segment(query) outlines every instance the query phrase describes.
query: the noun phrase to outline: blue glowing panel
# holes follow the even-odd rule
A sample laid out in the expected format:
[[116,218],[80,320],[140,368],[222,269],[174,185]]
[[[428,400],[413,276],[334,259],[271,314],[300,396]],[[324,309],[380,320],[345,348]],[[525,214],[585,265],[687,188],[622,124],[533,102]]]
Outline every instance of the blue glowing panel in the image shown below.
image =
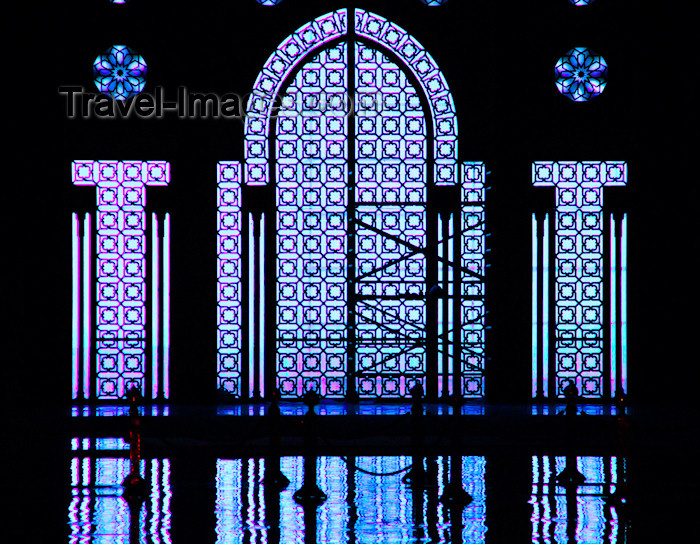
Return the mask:
[[87,542],[128,544],[135,524],[140,536],[140,542],[167,544],[171,542],[171,516],[170,507],[172,495],[170,480],[170,459],[143,460],[141,469],[149,486],[149,492],[138,513],[138,519],[132,521],[129,506],[122,496],[123,492],[122,483],[130,470],[129,458],[104,457],[94,452],[109,449],[117,439],[110,439],[103,445],[97,438],[94,445],[90,439],[73,439],[76,456],[71,459],[71,497],[68,510],[69,544],[81,544]]
[[241,230],[242,226],[241,199],[241,168],[238,162],[220,162],[218,166],[218,186],[217,239],[218,243],[217,276],[217,302],[218,306],[217,321],[218,330],[217,341],[218,362],[217,367],[217,387],[235,396],[240,396],[241,388],[240,380],[242,363],[241,356],[241,275],[242,271],[241,258]]
[[264,6],[274,6],[279,4],[284,0],[256,0],[258,3]]
[[99,399],[123,399],[128,388],[135,387],[145,394],[146,362],[146,232],[145,202],[147,185],[163,186],[170,182],[169,164],[162,161],[74,161],[73,166],[73,184],[97,186],[95,304],[95,396]]
[[587,6],[593,3],[595,1],[593,0],[569,0],[572,4],[578,7],[583,6]]
[[626,163],[617,162],[537,162],[533,164],[532,177],[534,186],[552,186],[556,187],[555,246],[555,345],[556,393],[559,397],[568,383],[573,382],[582,396],[588,398],[601,398],[603,394],[604,323],[603,318],[603,254],[605,243],[603,239],[603,187],[626,185]]
[[556,86],[560,93],[576,102],[584,102],[601,94],[607,84],[607,64],[603,57],[596,54],[586,47],[577,47],[570,50],[558,60],[555,66]]
[[422,3],[428,6],[440,6],[445,4],[449,0],[421,0]]
[[[425,300],[422,296],[425,292],[426,259],[423,252],[426,242],[426,164],[425,119],[418,96],[401,69],[380,52],[358,43],[356,47],[356,77],[358,109],[356,119],[356,256],[357,372],[358,376],[357,389],[361,396],[390,398],[406,396],[415,383],[422,383],[425,371]],[[380,115],[372,106],[363,107],[363,97],[379,95],[383,98]]]
[[283,396],[299,397],[310,389],[325,397],[343,397],[346,389],[347,347],[347,210],[348,200],[347,177],[347,119],[343,101],[320,101],[319,96],[345,96],[347,81],[347,45],[343,43],[322,52],[306,63],[286,90],[277,122],[277,185],[276,189],[277,227],[277,376],[278,388]]
[[250,185],[265,185],[269,184],[268,145],[267,141],[270,134],[270,124],[273,117],[273,107],[278,106],[277,99],[282,93],[282,86],[293,70],[311,50],[346,33],[347,29],[347,10],[342,9],[324,15],[301,27],[286,39],[269,58],[254,85],[248,105],[244,128],[245,138],[245,184]]
[[434,128],[434,181],[436,185],[458,185],[457,150],[457,123],[453,99],[445,78],[433,58],[418,41],[397,25],[380,16],[357,8],[355,12],[355,30],[358,35],[380,44],[396,54],[412,71],[418,79],[427,99]]
[[483,163],[464,163],[462,173],[461,196],[462,231],[461,258],[462,275],[461,282],[462,297],[461,308],[461,353],[462,395],[466,398],[482,398],[484,394],[485,344],[485,246],[486,242],[485,211],[485,167]]
[[93,64],[94,82],[99,91],[108,95],[117,100],[125,100],[142,92],[145,87],[147,66],[143,58],[130,48],[123,45],[115,45],[103,54],[97,57]]

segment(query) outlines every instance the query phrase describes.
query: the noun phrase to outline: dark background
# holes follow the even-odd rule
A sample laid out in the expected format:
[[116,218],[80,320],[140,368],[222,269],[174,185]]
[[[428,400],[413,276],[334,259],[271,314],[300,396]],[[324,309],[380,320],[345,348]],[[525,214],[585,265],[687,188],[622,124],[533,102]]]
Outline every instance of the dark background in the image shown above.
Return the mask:
[[[639,542],[663,542],[688,521],[680,515],[698,475],[683,439],[698,429],[677,424],[695,413],[698,255],[697,230],[697,174],[689,169],[696,153],[694,66],[686,22],[693,19],[670,2],[596,0],[590,7],[576,8],[566,0],[451,0],[441,8],[428,8],[416,0],[378,0],[353,3],[392,20],[417,38],[437,61],[452,91],[458,114],[460,160],[484,160],[490,173],[487,210],[490,239],[488,290],[490,367],[488,386],[492,401],[527,401],[530,390],[530,212],[554,205],[553,189],[532,189],[530,169],[533,160],[627,160],[629,167],[629,187],[605,190],[606,207],[629,211],[629,391],[632,402],[660,413],[655,431],[673,426],[673,435],[659,435],[659,451],[636,458],[640,495],[651,497],[637,518]],[[3,351],[2,376],[7,463],[2,489],[17,509],[15,542],[35,542],[35,536],[65,530],[66,478],[65,440],[57,423],[70,404],[70,214],[95,210],[95,189],[72,186],[70,164],[75,159],[168,160],[173,168],[170,187],[148,189],[148,209],[173,214],[172,382],[174,401],[197,401],[213,381],[215,354],[215,192],[217,160],[243,160],[242,122],[234,120],[178,120],[172,115],[162,120],[67,120],[59,85],[78,85],[93,93],[92,62],[115,43],[129,45],[148,63],[147,92],[161,85],[169,97],[179,85],[201,92],[248,93],[268,56],[295,29],[320,15],[350,4],[323,0],[286,0],[274,8],[261,7],[253,0],[188,1],[132,0],[127,5],[112,5],[106,0],[84,0],[75,2],[31,3],[9,8],[4,89],[5,169],[3,208]],[[602,55],[609,64],[609,83],[603,94],[587,103],[575,103],[557,93],[552,72],[557,59],[574,46],[587,46]]]
[[[629,187],[605,190],[606,208],[629,211],[629,394],[639,403],[677,402],[698,356],[691,350],[695,319],[695,281],[698,259],[695,213],[696,182],[686,170],[692,138],[693,86],[687,78],[681,26],[664,26],[661,9],[646,3],[617,0],[598,0],[588,7],[576,7],[565,0],[452,0],[440,8],[425,7],[419,0],[374,0],[355,3],[392,20],[414,35],[434,57],[451,87],[459,118],[459,160],[484,160],[490,173],[487,209],[489,240],[488,304],[489,396],[496,401],[526,400],[530,389],[530,212],[554,206],[554,189],[532,189],[530,168],[533,160],[626,160],[629,166]],[[19,275],[6,266],[9,322],[5,327],[11,363],[5,369],[11,398],[24,395],[30,382],[33,397],[67,403],[70,389],[70,213],[95,210],[95,189],[71,186],[70,164],[75,159],[168,160],[173,168],[170,187],[148,189],[148,209],[173,214],[172,285],[172,383],[174,400],[196,401],[213,382],[215,354],[215,189],[217,160],[243,160],[242,121],[232,120],[178,119],[172,112],[163,119],[66,119],[66,98],[57,93],[60,85],[78,85],[93,93],[92,62],[113,44],[126,44],[144,57],[148,65],[146,92],[162,85],[169,100],[182,85],[191,92],[248,93],[268,56],[285,37],[304,23],[347,3],[334,1],[286,0],[276,7],[262,7],[253,0],[184,2],[133,0],[124,5],[86,0],[56,4],[30,15],[27,30],[15,42],[17,73],[23,83],[21,93],[9,88],[10,148],[5,147],[12,174],[6,183],[8,263],[21,262]],[[556,91],[553,64],[571,47],[584,45],[604,56],[609,66],[608,85],[601,96],[576,104]]]

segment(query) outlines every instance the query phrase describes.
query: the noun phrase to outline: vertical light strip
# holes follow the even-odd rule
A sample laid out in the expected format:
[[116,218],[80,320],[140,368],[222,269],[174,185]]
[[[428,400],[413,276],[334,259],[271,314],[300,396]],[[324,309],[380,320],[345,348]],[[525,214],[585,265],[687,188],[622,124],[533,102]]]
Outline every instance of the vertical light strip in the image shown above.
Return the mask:
[[170,252],[171,242],[171,216],[166,212],[164,222],[163,245],[163,341],[162,367],[163,371],[163,395],[165,399],[169,398],[170,391],[169,372],[170,338],[170,324],[171,320],[170,311],[170,298],[171,280],[170,276],[171,256]]
[[622,220],[621,237],[621,255],[620,253],[621,267],[620,277],[621,285],[620,309],[621,343],[621,369],[622,391],[626,394],[628,393],[627,386],[627,280],[627,214],[625,213]]
[[160,275],[159,258],[160,256],[158,218],[156,213],[152,213],[151,229],[152,241],[152,291],[151,295],[152,313],[152,322],[151,350],[152,370],[151,374],[152,384],[152,399],[157,399],[159,388],[158,356],[160,343],[159,332],[160,321],[159,316],[160,305],[159,302],[160,292],[159,283]]
[[159,459],[151,459],[151,488],[150,499],[151,513],[149,527],[149,532],[151,541],[159,542],[159,528],[162,515],[160,500],[160,484],[159,480],[160,472]]
[[249,212],[248,217],[248,249],[249,253],[248,282],[248,296],[249,328],[248,332],[249,340],[248,367],[249,365],[248,380],[248,394],[243,397],[248,398],[254,393],[254,366],[256,363],[254,355],[255,341],[255,291],[254,287],[255,283],[255,238],[253,214]]
[[532,398],[536,398],[537,392],[538,368],[537,369],[538,357],[538,281],[537,275],[538,271],[538,233],[536,216],[533,212],[531,220],[532,238],[532,287],[531,310],[531,342],[532,348],[531,355],[532,377],[532,383],[531,392]]
[[82,344],[83,350],[83,399],[90,399],[91,330],[92,315],[91,312],[91,238],[92,231],[91,226],[91,214],[86,212],[84,220],[83,241],[83,305],[83,340]]
[[[443,304],[445,304],[445,299],[446,291],[443,291],[443,297],[438,297],[437,302],[437,326],[438,348],[438,357],[436,362],[438,379],[438,397],[442,397],[447,378],[443,372],[443,363],[444,351],[447,347],[446,344],[445,325],[443,317]],[[437,277],[438,285],[445,286],[445,267],[442,259],[444,256],[444,246],[446,242],[443,238],[443,224],[442,213],[437,213],[437,229],[438,237],[437,250],[438,254],[437,273]]]
[[[461,265],[462,269],[461,286],[461,326],[459,331],[461,344],[461,382],[458,389],[464,398],[484,398],[484,370],[486,362],[485,335],[485,284],[486,264],[485,254],[486,250],[485,213],[485,164],[478,162],[463,163],[461,195]],[[469,274],[474,271],[477,275]]]
[[610,228],[609,253],[610,257],[609,262],[610,272],[609,283],[610,287],[609,291],[610,307],[609,340],[610,351],[609,355],[610,359],[610,387],[611,395],[615,395],[617,389],[616,385],[617,346],[617,316],[616,299],[617,295],[616,291],[617,281],[617,249],[616,222],[613,214],[610,214]]
[[[448,263],[454,264],[447,266],[448,274],[448,279],[445,303],[448,304],[448,321],[447,325],[448,335],[446,339],[446,345],[449,354],[448,361],[448,372],[450,377],[448,394],[452,396],[459,386],[455,382],[454,337],[457,333],[454,327],[454,306],[455,294],[454,290],[455,282],[455,266],[454,243],[448,243]],[[455,217],[452,213],[449,222],[449,231],[450,240],[454,240],[455,232],[454,233]]]
[[242,308],[242,283],[243,275],[241,258],[243,241],[241,235],[243,220],[241,209],[241,167],[239,162],[220,162],[217,166],[217,328],[217,388],[240,398],[244,384],[240,383],[244,356],[241,352]]
[[80,357],[80,259],[80,226],[77,213],[72,213],[72,231],[71,235],[72,247],[72,319],[71,323],[72,333],[72,399],[77,399],[79,391]]
[[549,214],[545,214],[543,227],[542,242],[542,294],[541,298],[542,304],[542,369],[543,395],[547,398],[549,390],[549,241],[550,237],[549,226]]
[[259,381],[258,386],[261,398],[265,398],[265,390],[264,386],[265,382],[265,265],[264,261],[265,235],[265,214],[262,212],[260,222],[260,232],[258,244],[258,264],[260,292],[259,338]]

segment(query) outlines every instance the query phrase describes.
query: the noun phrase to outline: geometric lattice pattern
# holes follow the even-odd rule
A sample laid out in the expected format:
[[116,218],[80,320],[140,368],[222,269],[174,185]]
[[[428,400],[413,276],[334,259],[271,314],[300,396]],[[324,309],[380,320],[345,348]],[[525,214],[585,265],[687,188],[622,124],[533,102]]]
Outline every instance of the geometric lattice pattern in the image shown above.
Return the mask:
[[[413,385],[424,382],[425,367],[426,263],[426,161],[425,118],[419,97],[403,71],[380,52],[361,43],[356,43],[356,166],[355,216],[356,232],[356,277],[355,288],[357,324],[357,390],[361,397],[396,398],[406,396]],[[362,99],[371,96],[381,96],[381,113],[372,108],[363,108]]]
[[428,104],[433,124],[434,150],[434,175],[435,185],[458,185],[457,150],[457,122],[453,99],[446,81],[436,62],[420,43],[403,29],[397,25],[378,15],[359,9],[355,9],[355,30],[358,35],[371,40],[387,48],[399,57],[415,74],[428,100]]
[[534,162],[532,172],[534,186],[554,186],[556,190],[555,276],[555,345],[556,393],[559,397],[568,383],[573,382],[583,397],[598,398],[603,396],[604,323],[603,318],[603,187],[626,185],[626,166],[623,161],[608,162]]
[[[356,8],[328,13],[303,26],[283,41],[265,64],[256,81],[248,103],[245,127],[245,162],[241,165],[240,181],[247,187],[274,184],[274,201],[262,207],[275,206],[275,379],[282,396],[295,399],[310,389],[327,398],[342,398],[351,390],[366,398],[401,398],[426,377],[427,277],[428,185],[458,186],[460,175],[457,162],[457,122],[451,93],[435,61],[411,35],[383,18]],[[461,290],[451,288],[442,343],[449,352],[449,375],[460,373],[460,382],[449,385],[471,397],[483,396],[484,333],[483,284],[484,258],[483,165],[474,163],[464,194],[464,240],[454,213],[448,218],[450,232],[437,259],[451,271],[445,273],[446,283],[465,283]],[[253,362],[254,350],[242,357],[240,338],[256,336],[264,346],[264,327],[254,320],[241,331],[240,290],[236,299],[220,305],[219,340],[219,387],[241,397],[240,368],[268,373],[264,356]],[[249,263],[249,282],[265,281],[264,246],[258,246],[254,263]],[[218,254],[232,257],[226,265],[233,272],[241,259],[240,248],[228,249],[220,245]],[[264,282],[258,291],[251,282],[248,305],[262,310]],[[224,274],[220,257],[219,278],[231,292],[243,273]],[[353,353],[354,384],[348,387],[349,351]],[[359,40],[327,44],[348,35],[351,26]],[[347,116],[346,102],[350,96],[356,115]],[[241,233],[240,216],[230,236]],[[221,359],[224,347],[231,352],[225,365]],[[461,364],[453,361],[461,344]],[[231,322],[222,320],[224,305]],[[455,326],[457,315],[466,327]],[[261,221],[260,240],[266,235]]]
[[218,354],[217,375],[217,388],[236,396],[240,395],[241,359],[241,321],[242,317],[241,300],[241,246],[242,242],[241,231],[242,225],[241,202],[241,167],[239,162],[219,162],[218,167],[217,256],[217,302],[218,306],[217,325],[217,350]]
[[347,87],[347,44],[341,43],[320,53],[306,63],[286,90],[277,122],[277,181],[276,194],[277,216],[277,372],[278,388],[283,396],[299,397],[310,389],[327,398],[342,397],[346,391],[347,353],[347,212],[348,199],[347,178],[347,119],[344,101],[331,98],[344,98]]
[[145,215],[146,185],[168,185],[170,177],[169,163],[162,161],[74,161],[73,168],[73,184],[97,186],[96,290],[95,373],[97,399],[122,399],[129,388],[135,387],[144,394],[146,367],[145,353],[146,333],[146,256]]
[[281,96],[282,86],[292,71],[311,50],[346,33],[347,29],[347,9],[342,9],[324,15],[304,25],[284,40],[266,62],[255,83],[248,103],[244,128],[245,138],[245,184],[250,185],[267,185],[269,181],[269,165],[268,140],[273,108],[278,97]]
[[461,393],[464,398],[482,398],[484,394],[485,340],[485,248],[486,238],[485,215],[485,167],[483,163],[472,162],[463,164],[461,194],[462,233],[461,254],[462,277],[461,282],[461,363],[462,389]]

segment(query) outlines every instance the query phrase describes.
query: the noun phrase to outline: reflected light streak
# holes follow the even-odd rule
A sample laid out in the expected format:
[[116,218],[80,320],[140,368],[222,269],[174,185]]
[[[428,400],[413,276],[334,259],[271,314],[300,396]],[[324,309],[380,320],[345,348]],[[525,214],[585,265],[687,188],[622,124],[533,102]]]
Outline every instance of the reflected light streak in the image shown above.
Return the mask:
[[[83,458],[73,457],[70,464],[71,500],[68,508],[69,544],[98,543],[109,543],[130,544],[131,515],[129,506],[122,496],[123,490],[121,483],[130,471],[129,458],[91,457],[93,452],[100,449],[100,445],[120,440],[112,438],[95,438],[94,441],[87,439],[73,439],[74,445],[81,445]],[[142,460],[142,471],[146,469],[146,480],[150,479],[150,493],[138,512],[138,529],[141,543],[170,544],[170,501],[172,494],[170,487],[170,461],[166,459],[152,459],[148,462]],[[96,447],[90,448],[93,441]]]

